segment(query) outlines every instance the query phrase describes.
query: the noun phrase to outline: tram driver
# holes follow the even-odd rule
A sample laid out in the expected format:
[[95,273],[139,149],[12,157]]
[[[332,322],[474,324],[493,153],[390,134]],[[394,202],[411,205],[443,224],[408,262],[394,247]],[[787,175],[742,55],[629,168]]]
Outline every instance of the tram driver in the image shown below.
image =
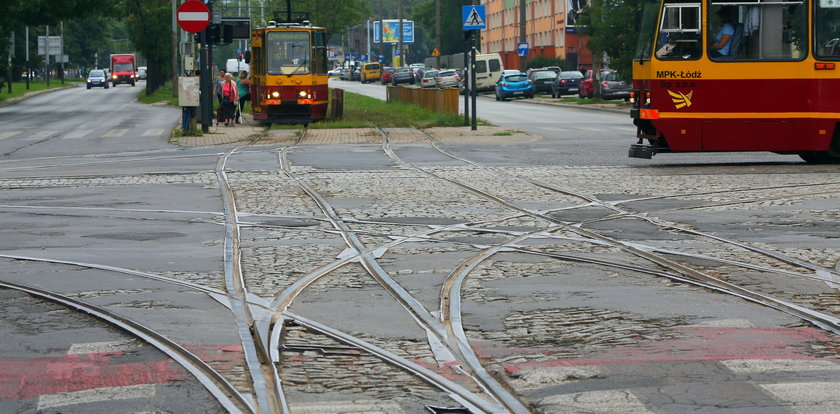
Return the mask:
[[731,43],[730,40],[736,31],[730,21],[730,13],[725,7],[716,12],[716,18],[719,28],[719,30],[714,39],[714,43],[710,48],[710,56],[714,58],[729,56]]

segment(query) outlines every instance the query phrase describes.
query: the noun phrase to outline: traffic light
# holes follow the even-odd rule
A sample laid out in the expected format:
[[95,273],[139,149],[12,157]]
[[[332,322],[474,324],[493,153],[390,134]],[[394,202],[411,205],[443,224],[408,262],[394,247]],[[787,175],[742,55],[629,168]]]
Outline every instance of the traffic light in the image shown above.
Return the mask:
[[233,40],[233,36],[234,28],[233,26],[229,24],[223,23],[222,26],[222,40],[221,44],[225,44],[226,45],[231,44]]
[[217,24],[209,24],[207,28],[206,27],[207,33],[207,43],[213,45],[219,44],[221,37],[222,32],[221,25]]

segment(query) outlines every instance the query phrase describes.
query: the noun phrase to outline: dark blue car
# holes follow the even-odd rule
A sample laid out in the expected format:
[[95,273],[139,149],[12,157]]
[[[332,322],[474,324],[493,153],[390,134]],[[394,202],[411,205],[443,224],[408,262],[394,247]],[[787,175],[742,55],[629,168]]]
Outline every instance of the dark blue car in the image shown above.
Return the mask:
[[521,73],[503,75],[501,79],[495,84],[495,95],[497,101],[506,99],[512,97],[518,97],[533,98],[535,93],[533,82],[528,77],[525,73]]
[[551,86],[551,96],[554,98],[558,98],[564,95],[576,94],[579,93],[581,82],[583,78],[583,74],[579,71],[563,71],[556,77]]

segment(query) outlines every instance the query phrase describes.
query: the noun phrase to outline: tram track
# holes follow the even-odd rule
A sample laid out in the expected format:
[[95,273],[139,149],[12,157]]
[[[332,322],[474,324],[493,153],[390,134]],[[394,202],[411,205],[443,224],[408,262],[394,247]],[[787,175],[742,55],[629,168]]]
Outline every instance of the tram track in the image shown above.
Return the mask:
[[126,332],[156,348],[190,372],[227,411],[233,413],[256,413],[246,399],[226,380],[216,371],[191,352],[157,332],[141,324],[121,315],[68,296],[29,286],[0,281],[0,287],[16,290],[41,299],[48,300],[74,310],[84,313]]
[[[446,178],[406,162],[399,158],[388,146],[387,134],[384,130],[378,129],[383,136],[383,151],[397,162],[436,178],[453,184],[467,191],[485,198],[505,207],[560,226],[593,241],[602,242],[688,278],[718,290],[749,299],[754,302],[780,310],[806,320],[823,329],[840,334],[840,320],[836,317],[791,303],[773,298],[718,279],[685,265],[638,248],[629,243],[623,242],[554,218],[542,213],[538,213],[518,206],[489,193],[458,181]],[[555,190],[564,194],[576,196],[592,203],[590,197],[577,192]],[[444,151],[440,151],[445,155],[458,159]],[[487,169],[481,166],[477,168]]]

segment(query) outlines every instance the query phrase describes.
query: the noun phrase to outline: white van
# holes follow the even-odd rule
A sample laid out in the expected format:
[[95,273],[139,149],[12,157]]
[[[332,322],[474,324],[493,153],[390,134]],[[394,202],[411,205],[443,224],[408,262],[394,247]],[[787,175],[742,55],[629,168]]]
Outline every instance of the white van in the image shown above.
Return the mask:
[[491,53],[487,54],[476,54],[476,86],[478,91],[494,89],[496,83],[501,77],[504,69],[500,55],[497,53]]
[[226,72],[231,73],[234,77],[244,70],[248,72],[250,76],[250,69],[249,65],[244,60],[234,59],[228,59],[226,62]]

